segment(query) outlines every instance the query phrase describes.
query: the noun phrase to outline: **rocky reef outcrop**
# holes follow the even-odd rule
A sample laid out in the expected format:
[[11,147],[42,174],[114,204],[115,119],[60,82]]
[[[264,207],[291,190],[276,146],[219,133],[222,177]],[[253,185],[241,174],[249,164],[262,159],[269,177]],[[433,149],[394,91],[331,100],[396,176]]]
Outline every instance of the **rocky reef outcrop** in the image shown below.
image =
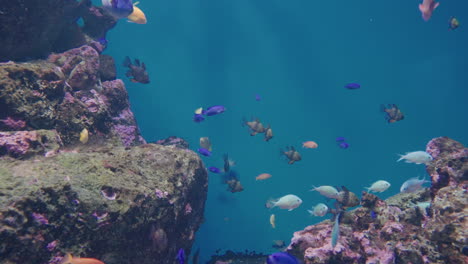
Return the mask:
[[369,264],[412,263],[446,263],[461,264],[468,263],[468,202],[467,198],[468,176],[468,149],[458,142],[445,137],[432,139],[427,145],[427,152],[431,154],[434,159],[426,168],[432,179],[432,187],[415,193],[401,193],[384,201],[372,194],[363,192],[361,203],[362,207],[343,214],[341,218],[338,242],[334,248],[331,244],[331,237],[333,222],[327,220],[318,224],[306,227],[303,231],[295,232],[287,251],[304,260],[306,264],[319,263],[365,263]]
[[190,249],[194,239],[194,233],[202,222],[207,189],[207,174],[198,155],[193,152],[173,146],[163,146],[155,144],[145,144],[134,148],[114,147],[85,147],[51,157],[36,156],[34,160],[21,160],[10,158],[0,159],[0,263],[58,263],[65,252],[83,256],[92,256],[110,264],[147,263],[172,263],[179,248]]
[[[108,30],[115,26],[116,20],[100,8],[91,5],[91,0],[18,0],[16,1],[3,1],[0,10],[0,51],[0,62],[11,61],[26,61],[34,59],[42,59],[48,56],[52,52],[62,52],[88,43],[94,39],[103,38]],[[83,20],[82,25],[78,23],[79,19]]]

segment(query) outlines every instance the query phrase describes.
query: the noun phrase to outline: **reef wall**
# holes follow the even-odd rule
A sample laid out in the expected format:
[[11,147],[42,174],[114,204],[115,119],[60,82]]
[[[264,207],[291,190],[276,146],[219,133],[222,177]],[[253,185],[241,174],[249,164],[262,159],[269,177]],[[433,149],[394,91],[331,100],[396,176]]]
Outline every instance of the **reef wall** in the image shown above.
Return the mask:
[[333,222],[327,220],[315,225],[309,226],[301,231],[295,232],[287,251],[301,259],[307,264],[318,263],[375,263],[385,264],[402,263],[440,263],[463,264],[468,263],[468,208],[467,204],[468,170],[468,149],[458,142],[445,137],[432,139],[427,145],[426,151],[435,159],[425,167],[433,182],[431,188],[408,194],[402,193],[383,201],[375,195],[363,192],[360,208],[344,213],[341,219],[339,236],[337,245],[333,248],[331,244],[331,237]]
[[[188,149],[188,143],[179,138],[172,137],[157,144],[147,144],[141,135],[131,108],[127,92],[122,80],[116,79],[115,63],[111,56],[102,54],[106,44],[93,40],[105,35],[117,22],[100,8],[91,6],[89,0],[21,0],[2,3],[0,10],[0,35],[9,37],[0,39],[0,263],[60,263],[65,253],[69,252],[76,256],[97,258],[108,264],[147,263],[173,263],[178,250],[182,247],[189,255],[195,234],[202,222],[207,191],[207,172],[199,156]],[[81,27],[76,23],[79,17],[85,22]]]

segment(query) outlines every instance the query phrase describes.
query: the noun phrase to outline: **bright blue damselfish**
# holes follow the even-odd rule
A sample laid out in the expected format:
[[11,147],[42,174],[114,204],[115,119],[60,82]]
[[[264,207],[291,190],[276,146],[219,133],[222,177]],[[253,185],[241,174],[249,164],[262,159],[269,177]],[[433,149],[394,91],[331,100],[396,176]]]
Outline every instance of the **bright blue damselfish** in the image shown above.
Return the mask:
[[267,257],[267,264],[299,264],[299,261],[293,256],[285,252],[277,252],[272,254]]

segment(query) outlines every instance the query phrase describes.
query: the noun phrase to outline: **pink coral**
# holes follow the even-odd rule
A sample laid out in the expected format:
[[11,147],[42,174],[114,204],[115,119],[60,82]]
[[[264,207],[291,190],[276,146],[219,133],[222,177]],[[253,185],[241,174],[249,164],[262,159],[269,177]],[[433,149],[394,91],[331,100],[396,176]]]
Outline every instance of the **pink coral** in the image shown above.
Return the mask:
[[11,129],[15,130],[19,130],[25,127],[26,126],[26,122],[18,119],[14,119],[11,117],[7,117],[6,119],[0,120],[0,121],[4,123],[4,125],[10,128]]

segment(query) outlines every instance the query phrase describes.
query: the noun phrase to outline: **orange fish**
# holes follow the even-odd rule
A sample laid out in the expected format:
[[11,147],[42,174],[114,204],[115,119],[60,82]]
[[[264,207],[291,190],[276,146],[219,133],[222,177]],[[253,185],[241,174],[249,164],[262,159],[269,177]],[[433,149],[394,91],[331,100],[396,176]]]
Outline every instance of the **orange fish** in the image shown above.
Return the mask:
[[61,264],[105,264],[105,263],[99,260],[92,258],[84,258],[74,257],[69,253],[66,254],[66,255],[60,263]]
[[130,19],[127,21],[139,24],[146,24],[147,22],[146,16],[145,15],[141,9],[136,6],[139,2],[135,2],[133,8],[133,12],[126,18]]
[[305,141],[307,142],[303,142],[302,145],[303,148],[317,148],[318,146],[318,144],[316,142],[312,141]]
[[259,175],[256,177],[256,180],[264,180],[269,178],[273,176],[272,175],[267,173],[263,173]]

